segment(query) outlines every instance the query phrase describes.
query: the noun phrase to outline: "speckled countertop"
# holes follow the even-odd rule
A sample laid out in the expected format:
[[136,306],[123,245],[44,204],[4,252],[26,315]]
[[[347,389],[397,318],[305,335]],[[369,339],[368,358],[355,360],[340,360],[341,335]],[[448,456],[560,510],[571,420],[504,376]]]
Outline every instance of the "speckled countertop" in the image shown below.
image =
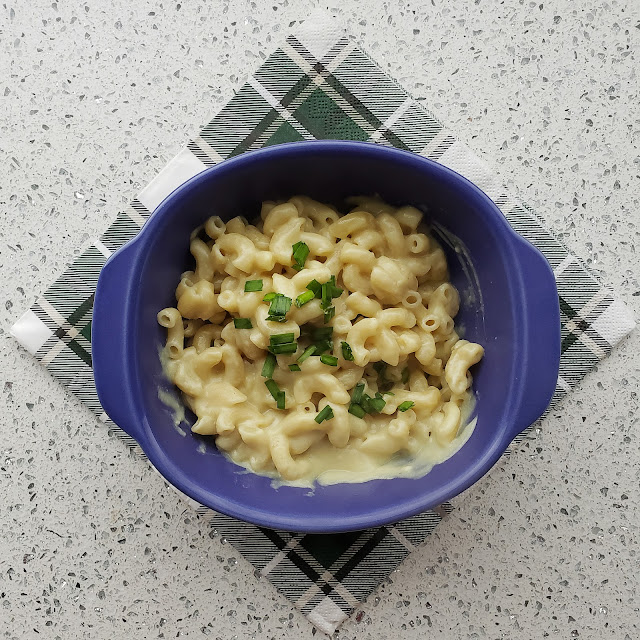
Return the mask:
[[[329,7],[344,21],[344,26],[418,98],[422,98],[464,141],[496,166],[504,179],[544,216],[552,229],[640,316],[640,104],[637,51],[640,44],[640,2],[628,1],[435,0],[394,2],[345,0],[327,6],[304,0],[237,1],[81,0],[66,2],[9,0],[0,6],[0,267],[1,271],[0,466],[0,638],[19,638],[305,638],[314,635],[313,626],[228,546],[211,534],[147,465],[133,457],[8,336],[9,326],[59,274],[88,239],[104,230],[117,212],[218,109],[284,33],[315,6]],[[633,334],[546,419],[541,436],[456,500],[456,510],[337,634],[338,639],[419,638],[609,638],[635,640],[640,636],[640,510],[640,437],[638,404],[640,333]]]

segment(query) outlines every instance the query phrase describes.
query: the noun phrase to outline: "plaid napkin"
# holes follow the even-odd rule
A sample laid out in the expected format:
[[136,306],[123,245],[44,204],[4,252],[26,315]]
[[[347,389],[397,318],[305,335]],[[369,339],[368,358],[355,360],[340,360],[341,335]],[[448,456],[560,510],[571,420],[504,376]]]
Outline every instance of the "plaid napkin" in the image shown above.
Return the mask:
[[[98,403],[91,370],[91,323],[94,292],[98,275],[107,257],[135,235],[164,197],[190,177],[224,159],[259,147],[298,140],[319,138],[365,140],[408,150],[438,161],[465,175],[493,198],[516,231],[536,245],[551,263],[557,280],[562,318],[562,358],[554,403],[565,394],[635,326],[629,311],[546,229],[534,212],[507,192],[493,171],[396,83],[325,16],[316,14],[285,40],[211,122],[181,151],[117,218],[101,238],[95,241],[12,328],[12,334],[57,378],[75,394],[132,449],[144,455],[135,442],[110,421]],[[215,513],[184,496],[217,533],[225,538],[321,630],[331,634],[406,556],[426,539],[453,507],[448,504],[390,526],[336,535],[308,535],[258,528]]]

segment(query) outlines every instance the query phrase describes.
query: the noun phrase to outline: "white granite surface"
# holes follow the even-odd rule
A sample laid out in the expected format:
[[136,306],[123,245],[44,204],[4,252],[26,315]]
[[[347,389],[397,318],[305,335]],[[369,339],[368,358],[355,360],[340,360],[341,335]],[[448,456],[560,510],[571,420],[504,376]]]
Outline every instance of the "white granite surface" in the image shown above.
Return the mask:
[[[8,335],[9,326],[54,280],[81,246],[105,229],[117,212],[232,94],[290,26],[318,5],[331,8],[360,42],[467,143],[497,167],[503,178],[545,217],[550,225],[640,317],[640,102],[639,87],[640,3],[636,0],[469,0],[337,1],[327,5],[308,0],[235,1],[201,0],[6,0],[0,7],[0,350],[0,478],[0,637],[7,638],[305,638],[315,635],[312,626],[265,580],[256,580],[249,564],[208,530],[145,463],[133,458]],[[640,637],[640,483],[639,374],[640,334],[636,331],[545,421],[542,435],[455,501],[456,511],[336,635],[341,639],[424,638],[585,638],[635,640]]]

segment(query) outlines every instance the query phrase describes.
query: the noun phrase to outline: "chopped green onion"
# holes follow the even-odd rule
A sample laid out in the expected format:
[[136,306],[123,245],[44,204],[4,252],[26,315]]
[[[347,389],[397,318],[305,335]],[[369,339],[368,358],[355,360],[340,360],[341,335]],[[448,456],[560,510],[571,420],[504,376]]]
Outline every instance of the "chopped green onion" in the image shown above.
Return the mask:
[[328,282],[321,285],[321,309],[328,309],[331,305],[331,300],[332,300],[330,287],[330,283]]
[[276,364],[276,359],[273,354],[269,353],[266,357],[265,361],[262,368],[261,374],[263,377],[270,378],[272,377]]
[[386,404],[386,402],[383,398],[379,397],[374,398],[370,398],[368,401],[369,408],[373,410],[370,412],[380,413]]
[[383,395],[388,395],[395,396],[395,393],[394,393],[390,391],[384,391],[382,395],[385,396]]
[[297,343],[294,342],[290,343],[272,345],[268,348],[271,353],[276,354],[291,354],[296,352],[298,347]]
[[310,334],[313,341],[331,340],[333,333],[333,327],[329,326],[330,327],[312,327]]
[[264,295],[263,300],[265,302],[270,302],[276,298],[279,294],[278,294],[274,292],[271,292]]
[[373,368],[377,372],[378,376],[378,386],[381,391],[387,391],[393,386],[393,382],[387,378],[387,365],[384,361],[381,361],[374,363]]
[[322,354],[327,351],[331,351],[333,347],[333,343],[329,340],[322,340],[315,343],[314,346],[314,351],[313,355],[318,356]]
[[408,367],[405,367],[402,372],[401,375],[401,379],[402,383],[406,384],[408,382],[409,378],[409,371]]
[[364,417],[366,413],[365,411],[360,405],[352,403],[349,407],[348,412],[355,416],[359,418],[364,418]]
[[303,242],[296,242],[292,247],[292,256],[294,263],[293,268],[298,271],[302,270],[304,268],[304,264],[309,254],[309,247]]
[[263,286],[263,282],[262,278],[257,280],[249,280],[245,282],[244,291],[247,292],[257,292],[262,291]]
[[358,404],[361,402],[363,395],[365,386],[364,382],[360,382],[355,386],[353,394],[351,399],[353,404]]
[[306,290],[307,289],[313,292],[316,298],[320,298],[321,296],[321,285],[317,280],[313,279],[313,280],[309,282],[306,286]]
[[316,348],[314,345],[310,345],[312,346],[307,347],[302,354],[298,357],[297,361],[298,363],[302,363],[307,359],[314,354]]
[[324,311],[324,323],[327,324],[335,315],[335,307],[331,306],[333,307],[330,307]]
[[278,401],[278,397],[282,392],[278,386],[278,385],[273,379],[269,379],[265,381],[265,385],[274,399],[274,400]]
[[305,291],[296,298],[295,304],[299,308],[306,304],[315,298],[315,294],[311,291]]
[[343,293],[343,289],[336,286],[336,282],[335,275],[332,275],[328,283],[329,287],[329,291],[331,298],[337,298]]
[[278,385],[273,379],[265,380],[265,385],[266,385],[270,393],[276,402],[276,407],[279,409],[285,409],[285,392],[279,389]]
[[234,321],[234,327],[237,329],[249,329],[253,328],[253,326],[250,319],[248,318],[234,318],[233,323]]
[[287,297],[282,294],[276,294],[276,296],[271,302],[269,310],[269,314],[272,316],[282,316],[284,317],[291,307],[292,302],[291,298]]
[[404,412],[410,409],[414,406],[415,403],[411,401],[404,401],[397,407],[399,411]]
[[315,421],[319,424],[326,420],[333,419],[334,415],[332,408],[328,405],[319,412],[315,418]]
[[268,321],[277,322],[282,323],[287,321],[287,319],[285,316],[275,315],[270,315],[265,319]]
[[384,361],[380,361],[373,364],[374,369],[383,380],[387,379],[386,378],[386,369],[387,365]]
[[320,361],[324,364],[328,365],[329,366],[337,366],[338,362],[338,358],[334,356],[327,354],[323,354],[321,355],[320,356]]
[[343,358],[347,361],[354,361],[354,357],[350,346],[347,342],[343,341],[342,340],[341,345]]
[[297,372],[301,371],[301,369],[299,365],[297,364],[290,364],[289,366],[289,370],[293,372]]
[[364,410],[369,414],[378,413],[383,409],[386,403],[381,397],[377,397],[371,398],[368,394],[364,394],[360,403]]
[[294,333],[285,333],[281,334],[275,334],[270,336],[270,344],[271,346],[280,344],[284,344],[294,342],[295,338]]

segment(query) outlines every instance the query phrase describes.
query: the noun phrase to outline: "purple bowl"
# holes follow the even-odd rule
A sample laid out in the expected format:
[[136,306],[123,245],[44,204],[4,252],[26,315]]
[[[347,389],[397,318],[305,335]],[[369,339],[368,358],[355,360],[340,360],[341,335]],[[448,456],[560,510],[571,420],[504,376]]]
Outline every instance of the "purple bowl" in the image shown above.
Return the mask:
[[[535,421],[546,409],[556,386],[560,352],[560,326],[558,297],[552,270],[542,254],[513,230],[494,203],[478,187],[446,167],[416,155],[374,144],[339,141],[321,141],[286,144],[249,152],[207,169],[178,188],[158,207],[138,235],[109,258],[100,275],[95,298],[92,329],[93,368],[99,398],[107,414],[140,445],[158,471],[174,486],[201,504],[239,519],[270,528],[310,532],[335,532],[361,529],[391,523],[431,508],[466,490],[492,468],[514,437]],[[190,267],[189,234],[214,213],[225,219],[259,212],[262,200],[287,198],[300,193],[336,205],[352,194],[379,195],[392,205],[412,204],[427,212],[427,218],[461,240],[467,251],[447,250],[452,282],[462,292],[474,292],[473,296],[464,295],[456,325],[465,327],[465,338],[483,344],[486,356],[474,370],[477,425],[463,448],[421,478],[373,480],[365,483],[318,486],[313,491],[287,486],[273,488],[271,479],[245,471],[218,452],[212,438],[180,433],[173,425],[171,412],[158,398],[159,387],[175,395],[177,391],[163,375],[157,350],[165,341],[165,330],[157,325],[156,314],[162,308],[174,305],[174,289],[181,273]]]

